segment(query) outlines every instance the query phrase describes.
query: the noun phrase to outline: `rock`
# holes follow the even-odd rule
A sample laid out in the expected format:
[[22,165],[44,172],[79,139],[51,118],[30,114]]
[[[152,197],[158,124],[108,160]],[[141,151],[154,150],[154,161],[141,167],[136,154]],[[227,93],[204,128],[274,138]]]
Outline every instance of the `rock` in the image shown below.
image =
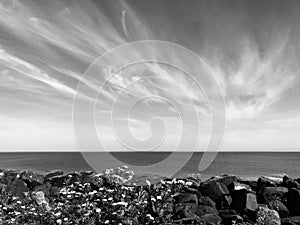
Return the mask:
[[247,191],[252,191],[251,187],[250,186],[250,185],[242,183],[236,182],[235,181],[231,183],[228,187],[228,188],[230,192],[239,190],[244,189],[249,190]]
[[69,176],[67,175],[57,175],[59,176],[55,176],[48,179],[47,181],[49,181],[52,186],[63,187],[66,183],[69,178]]
[[38,205],[41,206],[45,206],[46,209],[49,210],[51,209],[48,202],[45,197],[44,192],[40,191],[36,192],[34,192],[33,195],[33,197]]
[[197,206],[198,202],[198,198],[196,194],[186,193],[178,193],[174,196],[175,202],[176,203],[195,203]]
[[300,225],[300,216],[292,216],[294,217],[289,217],[282,219],[282,225]]
[[283,179],[283,185],[288,188],[295,188],[299,189],[300,188],[300,184],[295,180],[294,179],[287,177],[289,176],[284,176]]
[[34,189],[34,191],[43,191],[43,192],[46,196],[50,196],[50,191],[52,186],[50,182],[48,180],[45,184],[38,186],[37,185]]
[[256,195],[255,194],[244,189],[236,191],[235,190],[232,194],[233,201],[231,205],[232,208],[237,210],[239,212],[252,211],[252,212],[256,211],[258,207]]
[[276,184],[280,184],[281,183],[277,181],[269,178],[270,177],[263,177],[265,176],[261,177],[257,180],[257,186],[258,190],[262,187],[275,187],[278,185]]
[[5,192],[14,194],[15,195],[23,196],[25,192],[28,192],[29,190],[26,184],[23,180],[16,178],[15,179],[12,183],[12,184],[7,185],[5,188]]
[[218,209],[225,209],[229,208],[232,203],[232,198],[233,197],[224,195],[221,197],[217,200],[216,199],[216,204]]
[[201,216],[207,214],[218,214],[218,211],[214,208],[209,206],[203,205],[198,205],[196,208],[195,213],[197,216]]
[[217,214],[206,214],[200,217],[201,218],[205,221],[206,224],[221,224],[222,220],[222,218]]
[[279,197],[281,197],[285,196],[288,192],[289,191],[288,188],[282,187],[264,187],[262,190],[262,192],[266,195],[275,195]]
[[60,176],[64,174],[65,173],[61,170],[54,170],[52,171],[46,172],[44,175],[44,179],[46,180],[52,178],[50,177]]
[[227,225],[238,224],[242,224],[244,219],[240,215],[236,214],[237,215],[230,215],[223,217],[222,218],[223,224]]
[[202,183],[200,191],[203,195],[205,195],[209,197],[213,200],[215,201],[216,200],[222,196],[224,195],[228,195],[229,193],[229,192],[226,185],[224,183],[220,183],[215,181],[210,181]]
[[227,185],[225,186],[229,186],[232,182],[237,182],[240,178],[234,175],[221,175],[223,176],[219,176],[213,177],[206,181],[204,182],[217,182]]
[[24,171],[19,174],[20,178],[21,179],[26,183],[28,188],[31,189],[32,189],[36,186],[42,185],[44,182],[44,177],[42,175],[35,173],[31,171]]
[[175,215],[174,213],[173,219],[178,220],[178,219],[187,218],[193,218],[195,217],[196,205],[197,204],[191,203],[185,203],[181,204],[177,204],[175,207]]
[[288,217],[289,215],[289,211],[287,207],[280,201],[279,200],[276,200],[269,202],[269,205],[270,209],[276,210],[279,214],[279,215],[281,218]]
[[206,205],[211,207],[216,208],[216,204],[212,199],[207,196],[200,196],[198,200],[198,204],[201,205]]
[[287,204],[290,214],[290,215],[295,216],[293,215],[297,216],[300,215],[300,190],[295,188],[290,188],[287,197]]
[[256,221],[258,225],[280,225],[281,223],[281,221],[278,212],[274,210],[269,209],[265,207],[259,207],[257,212],[257,216]]
[[79,174],[80,178],[80,182],[82,183],[86,183],[91,182],[93,181],[93,177],[92,174],[93,176],[93,171],[80,171]]
[[219,214],[222,219],[223,223],[223,224],[227,225],[228,223],[228,225],[237,224],[237,223],[239,224],[243,222],[243,218],[239,215],[237,211],[232,209],[228,209],[226,210],[219,210]]
[[258,202],[264,204],[266,204],[271,201],[278,199],[282,199],[287,195],[288,191],[288,189],[284,187],[261,187],[257,194],[258,198]]
[[250,178],[244,177],[246,178],[240,178],[238,181],[239,183],[248,185],[250,186],[252,190],[256,191],[257,189],[257,178],[253,177],[248,177]]

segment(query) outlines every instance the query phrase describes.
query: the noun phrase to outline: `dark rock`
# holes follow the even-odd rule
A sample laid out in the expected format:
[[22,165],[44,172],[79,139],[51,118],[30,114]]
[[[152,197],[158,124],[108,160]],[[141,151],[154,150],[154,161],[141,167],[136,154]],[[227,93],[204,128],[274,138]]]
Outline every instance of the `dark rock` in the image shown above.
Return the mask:
[[287,187],[288,188],[295,188],[299,189],[300,188],[300,184],[295,180],[287,176],[284,176],[283,179],[283,186]]
[[177,204],[175,207],[175,213],[173,217],[173,219],[178,220],[178,219],[187,218],[193,218],[195,217],[195,213],[197,205],[193,203],[185,203],[181,204]]
[[93,180],[93,172],[91,171],[80,171],[79,174],[80,178],[80,182],[82,183],[86,183],[94,181]]
[[42,191],[46,196],[50,196],[50,191],[52,186],[50,182],[49,181],[44,184],[39,186],[37,186],[33,189],[35,190],[33,191]]
[[232,197],[230,196],[224,195],[221,197],[217,200],[216,199],[216,203],[217,209],[225,209],[229,208],[232,203]]
[[282,225],[300,225],[300,216],[295,216],[291,217],[288,217],[281,220]]
[[233,201],[231,205],[231,207],[235,209],[239,212],[252,211],[252,212],[256,211],[258,207],[257,200],[255,193],[249,192],[247,190],[241,189],[243,190],[235,191],[232,194]]
[[198,198],[196,194],[186,193],[178,193],[174,196],[175,202],[176,203],[195,203],[197,206],[198,202]]
[[59,176],[63,175],[64,172],[61,170],[55,170],[47,172],[44,174],[44,179],[46,180],[52,177]]
[[60,188],[56,186],[52,186],[50,189],[50,196],[54,197],[58,197],[60,193]]
[[31,189],[32,189],[36,186],[42,185],[44,182],[44,177],[42,175],[35,173],[31,171],[24,171],[19,174],[20,179],[21,179],[26,183],[28,188]]
[[265,207],[259,207],[257,212],[257,216],[256,221],[258,225],[280,225],[281,223],[281,221],[278,212],[274,210],[269,209]]
[[224,183],[220,183],[215,181],[210,181],[202,183],[200,191],[203,195],[209,196],[211,199],[215,201],[216,200],[222,196],[224,195],[228,195],[229,193],[229,192],[226,185]]
[[14,195],[16,195],[23,196],[25,192],[28,192],[29,190],[29,189],[24,181],[20,179],[16,178],[15,179],[12,183],[12,184],[7,185],[5,188],[5,192],[10,193]]
[[196,208],[195,214],[198,216],[201,216],[207,214],[218,214],[218,211],[214,208],[209,206],[203,205],[198,205]]
[[287,197],[287,204],[290,214],[290,215],[295,216],[293,215],[297,216],[300,215],[300,190],[295,188],[290,188]]
[[280,201],[279,200],[276,200],[269,202],[269,205],[270,209],[276,210],[279,214],[279,215],[281,218],[288,217],[289,215],[289,211],[285,205]]
[[236,224],[240,224],[243,223],[243,219],[244,221],[243,217],[239,216],[241,215],[236,214],[234,215],[227,215],[223,217],[222,216],[222,220],[223,224],[228,225]]
[[227,185],[225,186],[229,186],[232,182],[237,182],[240,178],[234,175],[221,175],[223,176],[219,176],[213,177],[206,181],[204,182],[217,182]]
[[226,224],[230,225],[238,223],[242,223],[243,222],[243,218],[239,215],[237,211],[232,209],[229,209],[225,210],[219,210],[219,214],[222,219],[223,223],[223,224],[228,225]]
[[262,190],[265,195],[275,195],[281,197],[282,197],[287,194],[289,190],[287,189],[289,188],[281,187],[266,187],[262,189]]
[[271,201],[278,199],[282,199],[287,195],[288,191],[288,189],[284,187],[262,187],[258,192],[258,201],[259,203],[266,204]]
[[200,196],[198,200],[198,204],[201,205],[206,205],[211,207],[216,208],[216,204],[212,199],[207,196]]
[[278,181],[276,181],[267,177],[260,177],[257,181],[257,188],[260,189],[262,187],[276,187],[278,183],[279,184],[281,183]]
[[217,214],[206,214],[200,217],[205,221],[206,224],[221,224],[222,220],[222,218]]
[[238,181],[239,183],[249,185],[252,190],[256,191],[257,189],[257,178],[251,177],[253,178],[249,177],[251,178],[240,178]]
[[69,177],[68,175],[58,175],[60,176],[55,176],[48,179],[47,181],[49,181],[52,186],[63,187],[66,183]]

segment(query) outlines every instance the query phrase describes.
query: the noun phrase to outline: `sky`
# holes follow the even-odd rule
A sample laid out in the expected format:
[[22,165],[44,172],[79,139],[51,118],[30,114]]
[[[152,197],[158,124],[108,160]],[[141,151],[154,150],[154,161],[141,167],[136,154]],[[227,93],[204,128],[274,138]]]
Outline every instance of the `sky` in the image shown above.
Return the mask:
[[[238,0],[218,1],[190,0],[190,2],[174,0],[113,1],[109,0],[92,1],[66,0],[36,1],[28,0],[0,0],[0,151],[66,151],[78,149],[78,138],[89,145],[89,133],[78,131],[82,136],[78,137],[77,129],[90,129],[89,121],[94,120],[93,128],[105,149],[114,150],[174,150],[203,150],[207,144],[211,135],[213,124],[211,108],[207,95],[213,95],[210,84],[206,84],[206,92],[195,84],[194,80],[202,79],[201,76],[212,76],[220,89],[225,107],[226,128],[220,150],[227,151],[260,150],[298,151],[300,146],[300,64],[300,2],[293,0],[282,1],[274,0]],[[100,64],[90,67],[99,57],[119,46],[145,40],[157,40],[174,43],[192,51],[203,61],[208,68],[195,72],[196,76],[192,77],[174,66],[156,62],[147,62],[130,65],[118,71],[110,63]],[[129,50],[116,58],[121,62],[134,59],[147,55],[154,58],[158,55],[163,55],[173,62],[193,66],[185,56],[177,53],[164,55],[163,49],[149,47],[146,52],[138,48]],[[86,118],[86,105],[94,105],[92,118]],[[80,115],[75,122],[73,104],[75,95],[79,100],[75,114]],[[77,88],[80,81],[83,85],[81,89]],[[89,76],[84,76],[88,70]]]

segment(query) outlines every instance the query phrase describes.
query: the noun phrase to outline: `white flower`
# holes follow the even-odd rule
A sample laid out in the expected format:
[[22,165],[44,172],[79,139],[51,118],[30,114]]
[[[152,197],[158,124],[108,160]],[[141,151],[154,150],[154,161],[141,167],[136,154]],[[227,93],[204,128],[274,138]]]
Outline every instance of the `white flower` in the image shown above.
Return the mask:
[[60,219],[59,218],[56,222],[58,223],[56,224],[62,224],[62,220]]

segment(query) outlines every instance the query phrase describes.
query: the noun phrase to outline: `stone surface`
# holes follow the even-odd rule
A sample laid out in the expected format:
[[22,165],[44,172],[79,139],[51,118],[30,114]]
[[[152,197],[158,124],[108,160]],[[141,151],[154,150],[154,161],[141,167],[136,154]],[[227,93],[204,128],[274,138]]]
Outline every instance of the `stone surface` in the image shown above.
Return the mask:
[[217,214],[206,214],[200,217],[205,221],[206,224],[221,224],[222,220],[222,218]]
[[300,188],[300,184],[295,180],[287,176],[284,176],[283,179],[283,185],[288,188],[298,188],[298,189]]
[[44,179],[46,180],[52,177],[59,176],[63,175],[64,174],[62,170],[51,170],[53,171],[46,172],[44,175]]
[[228,195],[229,193],[229,192],[226,185],[224,183],[220,183],[215,181],[207,181],[209,182],[204,182],[201,187],[200,192],[204,195],[208,196],[209,197],[213,200],[215,201],[216,200],[224,195]]
[[282,225],[300,225],[300,216],[292,216],[294,217],[289,217],[282,219]]
[[295,188],[290,188],[287,197],[287,205],[291,216],[300,216],[300,190]]
[[257,218],[256,220],[258,225],[280,225],[281,223],[281,221],[278,212],[274,210],[269,209],[265,207],[259,207],[257,213]]
[[198,205],[196,208],[195,213],[197,216],[201,216],[207,214],[218,214],[218,210],[212,207],[204,205]]
[[256,211],[258,207],[257,200],[255,193],[249,192],[247,190],[241,189],[243,190],[236,191],[232,193],[233,201],[231,206],[239,212],[252,211]]
[[268,204],[270,208],[271,209],[275,210],[280,214],[278,215],[282,218],[290,216],[289,215],[289,211],[287,207],[280,201],[278,200],[276,200],[269,202],[269,204]]
[[211,207],[216,208],[216,204],[212,199],[207,196],[200,196],[198,200],[198,204],[201,205],[206,205]]

